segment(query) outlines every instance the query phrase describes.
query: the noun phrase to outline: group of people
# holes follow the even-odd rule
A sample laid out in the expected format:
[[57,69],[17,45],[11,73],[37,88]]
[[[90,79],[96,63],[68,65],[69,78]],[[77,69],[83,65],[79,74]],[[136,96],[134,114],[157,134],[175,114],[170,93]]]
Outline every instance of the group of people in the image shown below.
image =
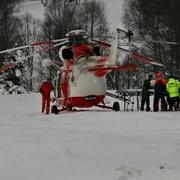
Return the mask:
[[150,89],[153,89],[154,98],[153,101],[153,111],[156,112],[160,110],[163,111],[176,111],[180,110],[179,108],[180,100],[180,81],[176,78],[172,76],[170,76],[166,79],[160,71],[159,71],[155,73],[155,80],[153,80],[153,75],[149,75],[148,77],[149,78],[145,80],[143,85],[142,92],[141,106],[140,110],[143,111],[144,111],[144,107],[146,107],[146,111],[150,111],[151,110],[150,105],[150,96],[152,92],[151,93]]

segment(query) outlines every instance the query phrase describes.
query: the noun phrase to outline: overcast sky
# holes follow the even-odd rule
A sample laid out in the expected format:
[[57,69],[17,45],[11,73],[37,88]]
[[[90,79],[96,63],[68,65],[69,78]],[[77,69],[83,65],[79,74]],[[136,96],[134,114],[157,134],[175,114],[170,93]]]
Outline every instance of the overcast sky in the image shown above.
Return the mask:
[[[116,27],[122,26],[121,24],[122,20],[121,20],[123,12],[123,4],[124,0],[98,0],[96,1],[103,2],[104,2],[106,7],[107,17],[109,23],[112,30]],[[24,12],[28,12],[34,15],[34,17],[42,19],[43,17],[43,12],[44,8],[42,4],[38,2],[30,2],[26,3],[25,4],[24,2],[25,6],[23,4],[23,10]],[[28,6],[26,5],[28,4]]]
[[124,0],[97,0],[100,2],[104,2],[106,6],[107,13],[107,17],[110,25],[111,27],[111,29],[113,29],[118,26],[118,27],[121,26],[122,26],[122,22],[123,8],[123,4]]
[[96,0],[100,2],[104,2],[106,7],[107,18],[110,25],[110,28],[113,29],[116,27],[122,26],[122,22],[123,8],[123,4],[124,0]]

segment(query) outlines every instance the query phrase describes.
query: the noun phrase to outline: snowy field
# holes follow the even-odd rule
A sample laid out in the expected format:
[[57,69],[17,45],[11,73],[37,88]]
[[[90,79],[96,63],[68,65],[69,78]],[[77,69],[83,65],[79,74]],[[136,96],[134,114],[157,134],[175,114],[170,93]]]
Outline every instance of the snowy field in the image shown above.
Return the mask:
[[3,180],[180,180],[180,112],[139,112],[135,111],[131,112],[113,112],[109,110],[95,109],[88,109],[87,111],[71,112],[55,115],[45,115],[40,113],[40,94],[30,94],[26,95],[14,95],[0,96],[0,179]]

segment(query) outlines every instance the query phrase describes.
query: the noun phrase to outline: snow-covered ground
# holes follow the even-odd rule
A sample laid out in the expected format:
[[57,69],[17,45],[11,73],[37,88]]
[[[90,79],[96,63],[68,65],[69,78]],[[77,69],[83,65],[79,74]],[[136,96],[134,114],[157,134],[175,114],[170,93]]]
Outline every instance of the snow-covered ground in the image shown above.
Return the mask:
[[180,180],[180,112],[139,112],[135,111],[131,112],[113,112],[109,110],[95,109],[87,109],[87,111],[70,112],[57,115],[45,115],[40,113],[40,94],[24,94],[22,95],[12,95],[0,96],[0,179],[3,180],[89,180]]

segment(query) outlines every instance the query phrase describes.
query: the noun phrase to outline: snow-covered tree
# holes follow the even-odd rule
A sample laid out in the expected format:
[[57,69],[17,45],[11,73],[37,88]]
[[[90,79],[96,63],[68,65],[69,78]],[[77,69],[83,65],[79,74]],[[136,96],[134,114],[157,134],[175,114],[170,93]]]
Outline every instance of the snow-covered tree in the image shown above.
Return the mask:
[[[19,19],[16,15],[17,9],[20,2],[20,0],[1,0],[0,3],[0,50],[2,50],[14,47],[16,42],[21,42],[21,39],[19,31],[21,27],[21,23]],[[1,66],[4,60],[4,54],[2,55],[0,55],[1,61],[0,60],[0,64]]]
[[[180,40],[180,23],[179,25],[180,16],[179,9],[180,5],[180,1],[176,0],[154,0],[150,1],[146,0],[127,0],[126,3],[126,12],[124,16],[124,23],[126,27],[134,31],[134,35],[139,37],[142,41],[146,47],[147,52],[157,61],[166,65],[165,70],[169,73],[176,74],[180,74],[180,61],[179,63],[180,55],[180,50],[179,46]],[[178,42],[177,43],[172,42]]]

